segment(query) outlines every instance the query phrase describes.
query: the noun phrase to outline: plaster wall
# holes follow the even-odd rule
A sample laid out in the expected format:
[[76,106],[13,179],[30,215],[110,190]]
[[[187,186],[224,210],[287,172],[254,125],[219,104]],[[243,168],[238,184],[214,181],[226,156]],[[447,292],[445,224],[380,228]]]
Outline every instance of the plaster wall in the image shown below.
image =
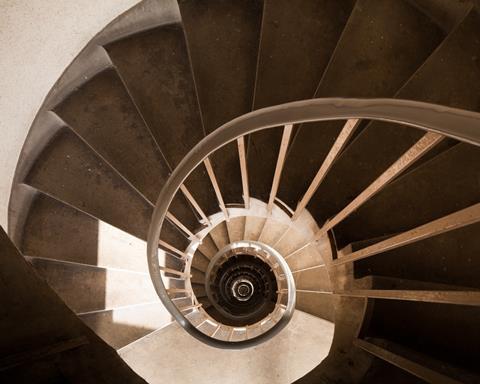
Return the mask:
[[139,2],[139,0],[11,0],[0,0],[0,226],[7,229],[8,202],[16,165],[25,139],[33,120],[50,89],[68,65],[88,42],[113,19]]

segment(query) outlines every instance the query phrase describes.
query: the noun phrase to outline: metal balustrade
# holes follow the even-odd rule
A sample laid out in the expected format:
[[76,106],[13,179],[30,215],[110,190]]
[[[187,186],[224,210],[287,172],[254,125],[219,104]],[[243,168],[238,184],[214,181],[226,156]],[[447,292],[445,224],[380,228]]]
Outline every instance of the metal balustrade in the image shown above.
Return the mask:
[[[212,318],[203,308],[193,293],[191,264],[194,252],[208,229],[194,235],[194,228],[187,228],[176,220],[169,212],[169,207],[175,195],[181,191],[193,205],[209,229],[226,219],[230,219],[228,211],[229,201],[225,202],[209,156],[230,142],[237,141],[245,209],[249,209],[250,196],[247,163],[245,159],[245,142],[248,135],[263,129],[284,129],[266,212],[271,214],[273,206],[277,203],[277,191],[281,182],[282,171],[294,125],[310,122],[334,120],[346,120],[345,124],[314,178],[292,212],[292,224],[298,218],[362,120],[376,120],[397,123],[426,131],[424,135],[342,210],[325,222],[310,242],[314,243],[319,240],[446,137],[475,145],[480,145],[480,114],[442,106],[413,101],[389,99],[337,99],[333,98],[299,101],[258,110],[235,119],[219,128],[199,142],[184,158],[171,175],[158,197],[148,236],[148,261],[151,278],[158,295],[177,322],[191,335],[211,346],[234,349],[254,346],[271,338],[289,323],[295,304],[295,282],[285,259],[300,250],[295,250],[287,255],[281,255],[272,248],[260,243],[251,242],[235,243],[220,252],[218,258],[239,246],[259,247],[272,257],[271,267],[279,281],[284,280],[277,292],[278,298],[274,311],[259,322],[242,327],[225,325]],[[335,252],[339,257],[328,261],[327,268],[333,268],[429,237],[480,221],[480,212],[477,204],[460,211],[353,252]],[[434,292],[392,291],[356,290],[333,292],[341,296],[375,297],[433,302],[440,300],[455,304],[480,305],[478,293],[465,291],[443,292],[441,298]],[[194,196],[186,189],[184,182],[193,171],[204,164],[217,198],[221,215],[207,218]],[[186,251],[175,249],[159,236],[166,218],[175,223],[194,240]],[[172,254],[183,262],[183,270],[176,270],[161,264],[159,254],[163,252]],[[184,282],[183,288],[165,286],[166,281]],[[187,305],[179,306],[180,298]]]

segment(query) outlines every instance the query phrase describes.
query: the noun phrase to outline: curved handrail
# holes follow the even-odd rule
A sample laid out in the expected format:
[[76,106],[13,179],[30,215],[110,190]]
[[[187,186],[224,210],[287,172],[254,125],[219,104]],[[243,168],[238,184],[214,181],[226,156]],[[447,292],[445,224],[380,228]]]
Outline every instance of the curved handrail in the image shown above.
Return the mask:
[[215,339],[196,329],[173,303],[167,293],[161,277],[157,254],[161,230],[167,211],[175,195],[190,173],[214,151],[240,137],[264,129],[286,125],[317,121],[359,119],[377,120],[402,124],[437,133],[471,144],[480,145],[480,114],[473,112],[422,102],[392,99],[354,99],[328,98],[293,102],[266,108],[246,114],[227,123],[203,139],[185,156],[167,181],[159,195],[153,214],[148,236],[147,253],[149,270],[155,290],[166,307],[172,315],[188,333],[206,344],[216,347],[232,349],[250,347],[269,339],[279,332],[282,326],[282,320],[266,332],[254,338],[233,343]]

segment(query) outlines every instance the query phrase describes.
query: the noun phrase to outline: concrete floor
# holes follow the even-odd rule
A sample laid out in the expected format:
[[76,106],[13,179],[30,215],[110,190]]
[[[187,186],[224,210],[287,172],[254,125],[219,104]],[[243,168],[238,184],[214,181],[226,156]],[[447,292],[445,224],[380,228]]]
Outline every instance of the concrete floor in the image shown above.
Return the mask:
[[191,337],[175,322],[119,350],[120,355],[136,373],[143,377],[149,384],[166,383],[186,384],[219,383],[225,384],[244,383],[254,384],[259,383],[280,384],[293,382],[314,368],[328,355],[334,332],[334,324],[330,322],[310,315],[300,311],[296,311],[290,324],[275,338],[259,346],[249,349],[237,351],[228,351],[209,347]]
[[12,0],[0,0],[0,74],[0,134],[2,138],[0,142],[0,226],[6,228],[8,203],[14,172],[21,149],[31,124],[40,106],[50,89],[66,67],[95,34],[117,16],[136,4],[139,0]]

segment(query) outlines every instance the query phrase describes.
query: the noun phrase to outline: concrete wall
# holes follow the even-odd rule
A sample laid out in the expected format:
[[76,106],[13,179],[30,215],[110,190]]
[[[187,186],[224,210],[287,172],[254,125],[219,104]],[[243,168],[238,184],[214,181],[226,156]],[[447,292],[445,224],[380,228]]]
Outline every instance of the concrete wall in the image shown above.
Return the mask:
[[140,0],[0,0],[0,226],[7,228],[8,201],[14,173],[21,149],[31,124],[46,95],[68,65],[93,36],[117,16],[136,4]]

